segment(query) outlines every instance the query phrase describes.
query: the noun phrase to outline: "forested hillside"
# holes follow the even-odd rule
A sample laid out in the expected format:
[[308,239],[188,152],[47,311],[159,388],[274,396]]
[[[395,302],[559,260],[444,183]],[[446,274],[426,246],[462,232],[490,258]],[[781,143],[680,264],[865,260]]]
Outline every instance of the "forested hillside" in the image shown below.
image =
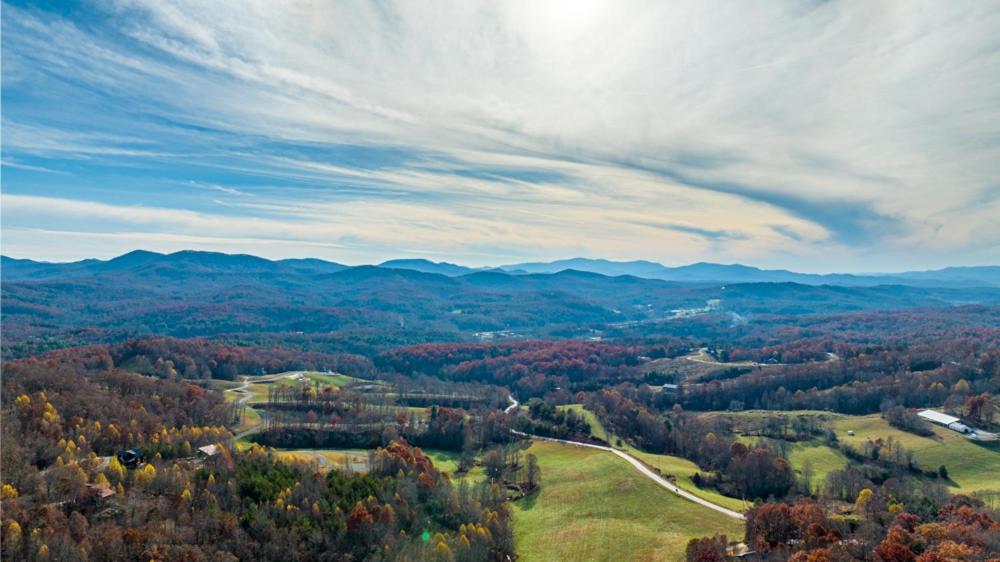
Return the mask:
[[106,262],[88,261],[65,265],[5,260],[2,285],[5,318],[4,357],[31,355],[60,345],[115,341],[150,334],[190,337],[236,334],[259,339],[265,334],[336,336],[342,351],[366,351],[379,347],[436,341],[459,341],[483,337],[581,337],[621,330],[661,330],[650,324],[700,314],[713,314],[740,319],[760,315],[807,315],[920,306],[943,307],[964,303],[999,304],[1000,292],[990,288],[886,286],[858,287],[800,285],[793,283],[679,283],[625,276],[616,277],[573,271],[550,274],[519,275],[497,272],[476,272],[456,277],[401,269],[366,266],[350,268],[324,262],[305,260],[271,261],[249,256],[186,252],[167,255],[134,252]]

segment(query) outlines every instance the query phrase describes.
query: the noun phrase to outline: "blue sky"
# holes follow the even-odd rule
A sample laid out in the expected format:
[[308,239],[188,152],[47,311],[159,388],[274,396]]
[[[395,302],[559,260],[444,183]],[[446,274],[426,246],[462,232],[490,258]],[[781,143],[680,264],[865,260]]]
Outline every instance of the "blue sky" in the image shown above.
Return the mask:
[[56,261],[116,255],[137,248],[164,251],[197,249],[366,263],[399,257],[424,257],[480,265],[581,256],[655,260],[671,265],[700,261],[738,262],[808,271],[881,271],[1000,263],[1000,2],[883,2],[643,2],[580,0],[521,2],[239,2],[124,0],[3,4],[2,253]]

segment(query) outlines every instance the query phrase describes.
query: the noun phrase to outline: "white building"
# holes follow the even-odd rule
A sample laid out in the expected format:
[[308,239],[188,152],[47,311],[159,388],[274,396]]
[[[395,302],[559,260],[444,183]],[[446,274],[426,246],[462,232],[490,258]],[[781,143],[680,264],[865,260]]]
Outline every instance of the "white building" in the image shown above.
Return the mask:
[[956,423],[960,424],[960,419],[956,417],[932,410],[929,409],[918,412],[918,416],[928,421],[948,427]]

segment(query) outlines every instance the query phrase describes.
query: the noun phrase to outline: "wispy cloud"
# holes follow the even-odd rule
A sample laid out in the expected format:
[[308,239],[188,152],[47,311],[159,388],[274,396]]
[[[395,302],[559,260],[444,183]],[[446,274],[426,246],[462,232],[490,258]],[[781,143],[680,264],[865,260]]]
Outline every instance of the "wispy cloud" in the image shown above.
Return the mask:
[[[315,244],[330,236],[326,257],[402,252],[414,248],[444,257],[465,251],[473,263],[577,255],[681,261],[709,259],[817,269],[884,269],[893,262],[914,267],[1000,260],[995,163],[1000,157],[1000,46],[996,38],[1000,8],[989,3],[804,3],[624,2],[616,1],[313,3],[244,2],[238,11],[225,2],[118,0],[99,4],[81,22],[77,13],[4,4],[4,188],[7,195],[64,201],[36,219],[55,232],[56,213],[73,224],[98,204],[125,210],[112,219],[170,243],[190,242],[187,229],[216,225],[212,248],[262,227],[275,239]],[[41,178],[56,162],[71,166],[76,183]],[[52,237],[54,255],[77,241]],[[5,228],[29,226],[5,210]]]

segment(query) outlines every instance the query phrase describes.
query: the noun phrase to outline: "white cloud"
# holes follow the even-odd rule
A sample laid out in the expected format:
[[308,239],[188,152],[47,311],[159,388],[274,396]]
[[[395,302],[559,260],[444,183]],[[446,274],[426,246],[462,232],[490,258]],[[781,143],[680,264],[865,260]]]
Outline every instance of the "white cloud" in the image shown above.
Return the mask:
[[[177,215],[166,208],[114,220],[181,230],[227,223],[226,236],[261,227],[275,237],[316,242],[317,235],[363,240],[385,252],[411,245],[447,258],[452,251],[564,257],[571,254],[667,260],[713,259],[821,269],[879,267],[879,256],[901,256],[928,247],[927,265],[1000,258],[1000,236],[993,213],[1000,198],[995,164],[1000,158],[1000,55],[995,30],[1000,28],[1000,6],[990,2],[769,3],[588,1],[335,3],[247,1],[236,11],[229,2],[122,0],[109,5],[121,37],[101,36],[32,13],[11,9],[19,40],[37,49],[35,63],[55,65],[69,48],[73,74],[141,102],[143,110],[233,133],[283,141],[401,147],[434,155],[400,167],[372,169],[316,157],[259,154],[212,163],[274,177],[304,178],[344,190],[283,199],[275,195],[239,205],[259,218]],[[10,146],[25,150],[141,157],[144,146],[73,136],[15,134]],[[496,180],[463,172],[496,166],[558,173],[560,180]],[[129,40],[142,43],[146,55],[127,49]],[[74,201],[60,212],[79,212],[85,203]],[[736,233],[714,239],[698,231]],[[337,216],[337,225],[322,224],[322,216]]]

